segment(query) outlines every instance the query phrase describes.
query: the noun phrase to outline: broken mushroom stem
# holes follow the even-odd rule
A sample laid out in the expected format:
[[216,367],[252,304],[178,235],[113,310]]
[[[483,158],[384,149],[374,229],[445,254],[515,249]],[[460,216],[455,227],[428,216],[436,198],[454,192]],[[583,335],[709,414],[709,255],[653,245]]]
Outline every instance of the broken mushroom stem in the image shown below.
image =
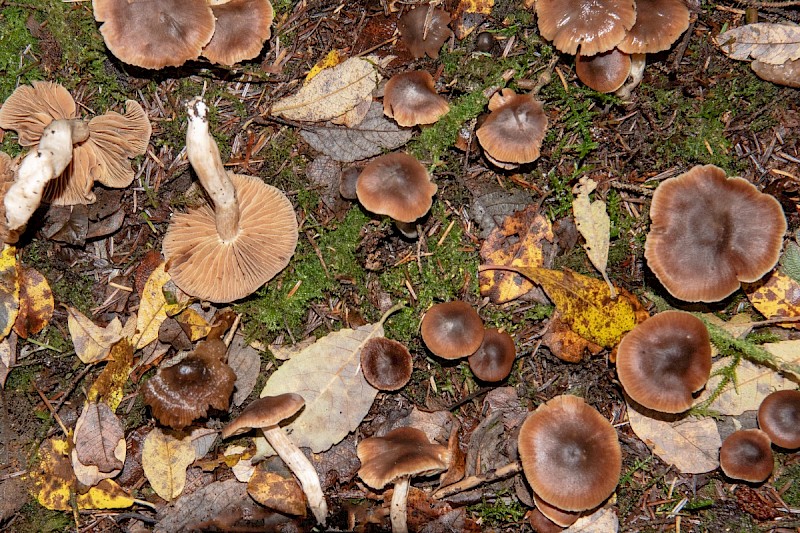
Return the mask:
[[214,204],[215,220],[217,231],[221,240],[226,243],[232,241],[237,235],[239,231],[239,205],[234,186],[223,165],[218,147],[209,131],[208,108],[201,97],[196,97],[188,103],[188,121],[186,145],[187,156],[201,183]]
[[390,507],[390,517],[393,533],[408,533],[407,520],[407,500],[410,484],[410,476],[403,476],[396,480],[393,491]]
[[80,119],[60,119],[52,121],[44,130],[37,147],[26,156],[21,163],[14,182],[7,192],[4,201],[6,212],[6,223],[9,230],[14,231],[23,228],[40,204],[45,187],[49,181],[61,175],[72,160],[73,144],[86,141],[89,135],[88,123]]
[[309,460],[302,452],[288,437],[278,425],[261,428],[267,441],[296,477],[299,481],[308,501],[308,505],[319,524],[325,526],[328,509],[322,490],[318,474]]

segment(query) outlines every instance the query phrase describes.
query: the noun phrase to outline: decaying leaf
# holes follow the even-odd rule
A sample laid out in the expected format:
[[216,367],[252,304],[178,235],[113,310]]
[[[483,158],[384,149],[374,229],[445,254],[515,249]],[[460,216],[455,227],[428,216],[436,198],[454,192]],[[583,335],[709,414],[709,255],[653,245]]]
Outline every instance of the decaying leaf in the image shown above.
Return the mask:
[[[543,267],[543,241],[552,242],[554,238],[552,227],[548,219],[539,213],[536,205],[529,206],[505,218],[501,225],[492,230],[481,246],[480,254],[483,263],[519,267]],[[490,297],[491,301],[498,304],[507,302],[523,296],[534,287],[533,283],[518,273],[499,270],[489,270],[480,273],[479,280],[481,295]]]
[[52,317],[54,309],[53,295],[48,282],[44,276],[32,267],[22,266],[18,269],[19,279],[19,311],[14,324],[14,330],[21,338],[26,338],[30,335],[34,335],[46,327]]
[[104,401],[114,412],[122,400],[124,387],[130,374],[133,360],[133,347],[125,338],[112,346],[110,354],[111,361],[106,366],[87,392],[87,401]]
[[681,473],[702,473],[711,471],[719,466],[718,458],[721,439],[714,419],[688,417],[672,422],[651,418],[640,413],[628,405],[628,415],[631,428],[642,441],[657,455],[668,464],[673,464]]
[[182,438],[177,438],[173,432],[168,433],[158,428],[154,428],[145,439],[142,454],[142,465],[146,476],[151,486],[156,493],[165,500],[170,501],[180,495],[184,488],[186,479],[186,469],[195,459],[195,451],[189,435],[182,435]]
[[301,129],[300,134],[313,148],[339,162],[352,162],[368,158],[397,148],[407,143],[412,138],[412,131],[408,129],[401,129],[393,122],[388,121],[384,116],[382,103],[373,102],[370,106],[364,119],[354,127],[350,128],[327,124],[316,126],[306,126]]
[[136,330],[132,343],[135,349],[141,349],[157,339],[160,326],[168,316],[172,316],[178,313],[187,306],[189,302],[168,301],[164,291],[165,286],[171,279],[169,275],[165,270],[165,263],[162,262],[149,276],[143,290],[137,319]]
[[314,122],[326,121],[343,114],[371,95],[381,78],[375,67],[374,56],[367,58],[351,58],[331,68],[324,69],[293,95],[284,98],[275,103],[271,110],[271,114],[291,120]]
[[273,458],[262,462],[257,466],[247,485],[247,491],[254,500],[267,507],[281,513],[304,517],[307,509],[305,494],[300,486],[291,473],[282,462]]
[[16,249],[14,246],[5,245],[0,253],[0,339],[5,338],[11,330],[15,322],[19,309],[19,278],[17,272]]
[[570,329],[568,325],[563,322],[560,317],[557,310],[550,318],[550,322],[545,333],[542,338],[542,343],[557,357],[565,361],[573,363],[577,363],[583,360],[584,356],[587,352],[592,355],[596,355],[602,351],[602,347],[585,339]]
[[84,364],[92,364],[106,359],[109,355],[112,346],[123,338],[122,325],[118,318],[114,318],[106,327],[97,326],[91,320],[76,309],[70,306],[66,307],[68,322],[68,328],[78,357]]
[[800,26],[784,24],[768,23],[754,23],[731,29],[718,35],[716,41],[726,55],[732,59],[743,60],[750,58],[766,63],[775,65],[784,63],[787,61],[800,59]]
[[491,12],[494,5],[494,0],[459,0],[458,4],[455,10],[452,14],[452,20],[451,25],[457,38],[461,41],[472,32],[476,27],[480,25]]
[[189,307],[175,316],[176,320],[191,341],[195,342],[207,336],[211,329],[211,325],[206,320],[199,312],[191,307]]
[[606,506],[597,510],[591,514],[580,518],[568,528],[564,529],[562,533],[617,533],[619,530],[619,520],[614,507]]
[[218,431],[213,429],[207,428],[199,427],[194,429],[188,434],[195,451],[195,457],[198,459],[203,458],[211,449],[217,437]]
[[0,389],[3,389],[8,375],[11,369],[16,362],[16,357],[17,335],[13,332],[0,342]]
[[218,517],[239,516],[243,513],[252,513],[258,505],[247,494],[246,485],[234,479],[214,482],[202,487],[188,495],[178,499],[173,506],[165,506],[159,510],[157,517],[159,521],[153,530],[158,533],[172,533],[180,531],[191,531],[195,529],[194,525],[203,523]]
[[305,85],[325,69],[331,68],[343,62],[344,58],[337,49],[329,51],[324,58],[316,63],[309,71],[304,80]]
[[105,403],[88,402],[77,420],[73,437],[74,447],[72,454],[72,464],[79,481],[84,485],[93,486],[103,479],[113,477],[122,470],[126,454],[126,445],[124,435],[124,429],[120,421]]
[[605,204],[599,198],[591,202],[589,195],[597,188],[597,183],[584,175],[572,191],[576,196],[573,202],[573,212],[577,229],[585,240],[584,247],[591,262],[601,274],[608,285],[612,299],[616,298],[616,292],[606,273],[610,240],[610,219],[607,213]]
[[[754,307],[767,318],[790,317],[800,316],[800,283],[779,270],[775,269],[767,276],[757,282],[749,284],[744,284],[744,291]],[[797,323],[787,323],[786,327],[797,327]]]
[[780,261],[783,272],[795,281],[800,282],[800,245],[796,242],[789,242],[787,245],[784,253]]
[[[764,343],[762,347],[779,359],[785,368],[797,368],[800,363],[800,340],[794,339],[772,343]],[[788,372],[796,382],[800,382],[800,374],[793,372]]]
[[236,375],[236,379],[234,392],[232,400],[233,405],[240,406],[247,398],[253,390],[259,375],[261,362],[260,354],[256,349],[246,343],[243,335],[235,335],[228,349],[228,364]]
[[247,447],[239,445],[232,445],[227,447],[223,453],[226,463],[230,465],[233,473],[237,480],[244,483],[248,482],[252,476],[255,470],[255,466],[252,460],[253,456],[252,453],[248,452]]

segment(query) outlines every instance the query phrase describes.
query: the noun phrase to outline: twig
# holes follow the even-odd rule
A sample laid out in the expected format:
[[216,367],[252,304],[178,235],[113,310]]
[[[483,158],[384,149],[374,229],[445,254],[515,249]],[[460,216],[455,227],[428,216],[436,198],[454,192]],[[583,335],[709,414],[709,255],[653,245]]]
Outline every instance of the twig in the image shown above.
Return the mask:
[[467,490],[478,486],[482,484],[492,482],[512,476],[518,473],[522,470],[522,466],[519,460],[489,471],[479,476],[471,476],[451,485],[439,489],[433,493],[432,498],[437,499],[441,499]]

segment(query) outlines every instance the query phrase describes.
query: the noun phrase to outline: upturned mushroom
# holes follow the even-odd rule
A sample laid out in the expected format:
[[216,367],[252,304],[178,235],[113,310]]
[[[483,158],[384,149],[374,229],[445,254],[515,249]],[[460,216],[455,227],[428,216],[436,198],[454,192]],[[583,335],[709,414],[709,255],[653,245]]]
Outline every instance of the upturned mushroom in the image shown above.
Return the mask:
[[502,168],[513,168],[521,164],[532,162],[538,159],[542,142],[549,123],[541,102],[528,95],[516,94],[512,89],[503,89],[492,96],[488,105],[491,112],[475,133],[490,162]]
[[412,357],[408,349],[401,342],[383,337],[375,337],[365,342],[360,355],[361,369],[367,382],[378,390],[384,390],[393,391],[401,389],[410,379],[413,369]]
[[800,448],[800,390],[784,390],[771,393],[762,401],[757,414],[759,427],[768,435],[773,444],[782,448],[793,450]]
[[298,394],[287,393],[276,396],[265,396],[250,403],[235,420],[223,428],[222,439],[245,433],[256,428],[262,431],[267,441],[298,479],[308,501],[308,504],[318,523],[325,526],[328,510],[318,475],[312,464],[299,448],[290,440],[286,433],[279,425],[281,421],[291,418],[305,406],[304,398]]
[[766,433],[758,429],[737,430],[725,439],[720,449],[720,466],[725,475],[734,479],[757,483],[765,481],[771,474],[774,466],[774,462],[770,439]]
[[281,191],[253,177],[225,172],[219,150],[209,130],[207,107],[200,97],[188,103],[188,123],[186,147],[188,158],[213,205],[174,215],[163,242],[163,251],[166,258],[168,271],[179,288],[190,295],[215,302],[230,302],[247,296],[271,279],[286,266],[294,253],[298,236],[298,223],[291,203]]
[[445,359],[457,359],[469,356],[476,352],[480,347],[486,332],[483,325],[483,321],[473,307],[464,301],[452,301],[433,305],[426,312],[421,322],[421,334],[423,341],[429,350],[434,354]]
[[393,76],[387,83],[384,89],[383,107],[385,115],[395,120],[399,126],[408,127],[424,124],[432,124],[449,111],[449,106],[446,100],[437,94],[432,76],[428,72],[419,70],[399,73]]
[[390,514],[393,533],[407,533],[407,498],[411,477],[432,475],[447,470],[449,461],[449,452],[447,447],[429,442],[424,432],[412,427],[402,427],[391,431],[382,437],[372,437],[364,440],[358,444],[357,454],[362,466],[357,473],[368,486],[377,489],[383,489],[387,484],[394,483]]
[[402,41],[409,50],[414,58],[421,58],[427,55],[433,59],[438,58],[439,51],[445,42],[452,35],[452,31],[447,27],[452,17],[445,11],[427,4],[414,8],[406,13],[398,19],[397,27],[401,35]]

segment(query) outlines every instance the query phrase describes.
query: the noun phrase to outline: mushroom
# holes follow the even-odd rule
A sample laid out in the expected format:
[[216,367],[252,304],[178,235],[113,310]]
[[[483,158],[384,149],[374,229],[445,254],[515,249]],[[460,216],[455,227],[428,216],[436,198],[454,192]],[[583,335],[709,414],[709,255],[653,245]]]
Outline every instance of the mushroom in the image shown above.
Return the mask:
[[758,429],[737,430],[725,439],[720,449],[720,466],[722,470],[729,478],[756,483],[764,482],[771,474],[774,466],[774,462],[770,438],[766,433]]
[[452,32],[448,27],[451,17],[445,10],[434,8],[431,4],[413,8],[398,19],[397,26],[403,42],[409,50],[414,58],[421,58],[426,55],[437,60],[441,48],[446,40],[450,38]]
[[793,450],[800,448],[800,390],[784,390],[771,393],[763,400],[758,410],[758,422],[760,429],[766,433],[775,445],[786,449]]
[[421,335],[425,344],[432,353],[445,359],[456,359],[468,356],[476,352],[482,344],[485,334],[482,320],[474,308],[464,301],[452,301],[434,305],[428,309],[421,322]]
[[519,164],[535,161],[540,156],[540,148],[546,132],[548,121],[541,102],[536,100],[530,95],[519,95],[510,89],[504,89],[490,98],[488,106],[491,113],[477,130],[476,135],[489,160],[502,168],[513,168]]
[[216,339],[199,342],[195,350],[177,363],[171,366],[159,368],[155,376],[148,380],[144,385],[142,393],[145,405],[149,405],[155,418],[161,423],[179,430],[191,424],[195,419],[206,416],[209,408],[224,410],[228,408],[236,377],[233,371],[224,361],[227,348],[223,341]]
[[287,265],[294,252],[298,236],[297,220],[291,203],[281,191],[264,183],[260,179],[226,172],[223,167],[218,148],[209,131],[206,106],[200,98],[195,98],[188,105],[189,116],[186,147],[189,160],[204,188],[213,202],[213,207],[206,205],[188,212],[174,215],[163,242],[163,252],[167,259],[168,271],[179,288],[190,295],[215,302],[228,302],[242,298],[252,293],[273,277]]
[[621,42],[637,20],[637,8],[634,0],[537,0],[536,7],[540,35],[553,43],[559,51],[574,55],[579,51],[581,55],[590,56],[611,50]]
[[265,42],[271,36],[271,26],[274,16],[273,8],[269,0],[207,0],[216,21],[213,35],[202,51],[202,55],[214,63],[230,66],[241,61],[255,58],[259,55]]
[[432,124],[449,111],[449,106],[444,98],[437,94],[432,76],[428,72],[419,70],[399,73],[393,76],[385,85],[383,102],[385,115],[394,119],[400,126],[409,127],[421,124]]
[[339,191],[342,197],[348,200],[358,200],[357,191],[357,183],[361,170],[357,167],[351,166],[342,170],[340,178]]
[[621,450],[615,429],[598,411],[576,396],[562,394],[541,405],[527,417],[520,429],[518,447],[525,476],[536,495],[552,506],[567,511],[581,511],[597,507],[613,493],[618,483],[622,464]]
[[319,524],[325,525],[328,511],[318,475],[311,462],[289,438],[284,430],[280,428],[279,423],[293,416],[302,409],[305,404],[303,397],[298,394],[287,393],[276,396],[266,396],[255,400],[248,405],[236,419],[224,427],[222,433],[222,439],[247,432],[254,428],[260,428],[267,441],[298,479],[305,494],[310,508]]
[[428,172],[414,157],[404,153],[391,153],[374,159],[364,167],[358,178],[356,188],[358,200],[366,210],[376,214],[389,216],[394,220],[399,230],[408,238],[416,238],[415,221],[429,212],[432,202],[432,198],[438,189],[437,185],[431,182]]
[[724,170],[712,165],[694,167],[686,173],[663,181],[654,193],[650,209],[651,226],[645,245],[645,257],[650,268],[671,295],[681,300],[711,302],[722,300],[738,289],[741,282],[754,282],[772,269],[778,261],[787,224],[780,203],[773,197],[759,192],[754,185],[741,178],[726,178]]
[[564,528],[553,522],[537,508],[534,508],[527,513],[529,523],[535,532],[540,533],[558,533],[562,532]]
[[546,502],[534,493],[533,494],[533,500],[536,508],[546,519],[560,527],[568,527],[574,523],[587,511],[575,512],[564,511]]
[[666,413],[680,413],[690,408],[693,401],[693,393],[703,388],[709,378],[711,367],[711,347],[708,331],[702,321],[689,313],[681,311],[667,311],[658,314],[639,324],[626,334],[618,346],[616,363],[619,380],[630,398],[647,408]]
[[357,447],[357,454],[362,466],[358,472],[359,477],[372,488],[381,489],[390,483],[394,483],[390,515],[393,533],[407,533],[407,497],[411,477],[432,475],[446,470],[449,462],[449,453],[447,447],[429,442],[424,432],[412,427],[400,427],[381,437],[371,437],[360,442]]
[[179,66],[189,60],[197,59],[201,55],[203,48],[211,39],[215,29],[215,17],[206,1],[190,0],[160,0],[156,2],[141,0],[93,0],[94,19],[102,24],[100,30],[107,47],[116,57],[128,64],[150,69],[158,69],[169,66]]
[[375,337],[367,341],[362,348],[360,358],[362,372],[368,383],[377,389],[393,391],[402,388],[410,379],[413,369],[412,357],[408,349],[400,342],[382,337]]
[[509,375],[516,356],[516,350],[514,342],[510,335],[495,328],[485,329],[484,339],[476,352],[469,356],[468,361],[470,368],[477,378],[489,382],[498,382],[503,380]]
[[625,82],[631,70],[631,56],[614,47],[612,50],[591,56],[577,55],[575,66],[577,76],[587,86],[599,92],[610,93],[618,90]]
[[[8,190],[14,182],[14,165],[10,156],[3,152],[0,152],[0,199],[4,199]],[[18,241],[20,231],[10,231],[7,226],[4,201],[0,201],[0,240],[5,243],[13,244]]]

